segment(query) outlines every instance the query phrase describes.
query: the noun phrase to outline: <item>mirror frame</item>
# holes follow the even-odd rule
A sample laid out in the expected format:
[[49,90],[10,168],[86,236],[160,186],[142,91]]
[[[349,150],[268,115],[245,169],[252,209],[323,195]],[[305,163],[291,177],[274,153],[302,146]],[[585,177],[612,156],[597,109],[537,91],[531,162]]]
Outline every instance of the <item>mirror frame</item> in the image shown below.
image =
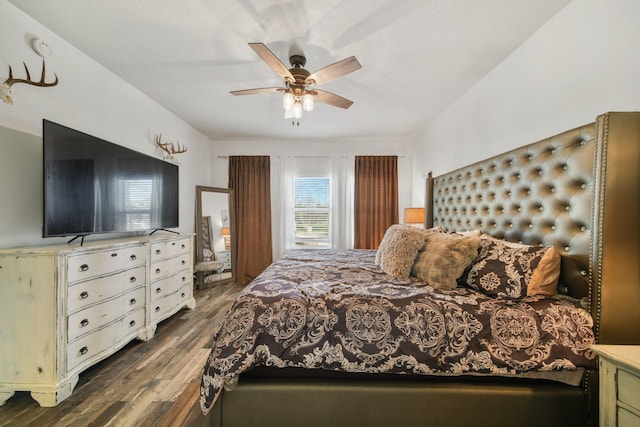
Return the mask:
[[[207,192],[218,193],[224,193],[228,195],[228,201],[230,234],[231,269],[231,278],[219,280],[213,283],[218,284],[235,283],[236,277],[236,265],[235,242],[235,227],[233,197],[233,189],[196,185],[196,208],[195,212],[196,234],[196,254],[194,264],[203,261],[202,222],[202,194]],[[199,285],[197,280],[195,285]]]

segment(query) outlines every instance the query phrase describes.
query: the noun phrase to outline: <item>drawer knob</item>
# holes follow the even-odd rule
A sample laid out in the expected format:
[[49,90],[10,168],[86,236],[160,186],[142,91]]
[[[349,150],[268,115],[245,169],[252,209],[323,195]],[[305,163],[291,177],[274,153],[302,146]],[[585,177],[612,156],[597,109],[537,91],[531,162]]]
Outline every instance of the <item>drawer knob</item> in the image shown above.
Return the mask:
[[182,299],[183,298],[185,297],[185,293],[183,291],[181,294]]
[[138,257],[134,254],[135,255],[131,255],[130,258],[131,261],[135,261],[137,258]]
[[161,250],[159,249],[157,249],[156,252],[157,255],[160,255],[161,254]]
[[155,273],[158,274],[162,271],[161,270],[160,268],[156,268]]
[[156,308],[155,306],[155,311],[158,312],[160,311],[160,307],[158,305]]
[[87,291],[83,291],[82,293],[81,291],[80,298],[81,300],[86,299],[89,297],[89,293]]
[[112,253],[111,252],[111,257],[117,257],[118,255],[118,253],[116,252]]
[[184,261],[183,259],[181,262],[182,265],[185,265],[186,263],[185,259]]
[[181,246],[182,249],[185,249],[186,247],[185,243],[184,245],[183,243]]
[[135,300],[137,299],[133,298],[130,300],[130,305],[135,305],[137,301]]
[[88,354],[88,348],[87,346],[83,346],[79,351],[79,355],[81,356],[86,354],[87,352]]
[[89,323],[88,319],[84,319],[80,322],[80,326],[82,327],[86,327]]
[[135,326],[136,323],[135,320],[131,320],[129,323],[130,328],[131,327]]
[[186,281],[186,277],[184,276],[182,276],[182,280],[183,282]]
[[161,292],[161,288],[159,287],[157,288],[156,289],[156,293],[160,293]]
[[133,283],[137,281],[136,277],[135,276],[131,276],[133,277],[130,277],[130,283]]
[[82,264],[80,267],[80,271],[84,272],[89,270],[89,268],[88,264]]

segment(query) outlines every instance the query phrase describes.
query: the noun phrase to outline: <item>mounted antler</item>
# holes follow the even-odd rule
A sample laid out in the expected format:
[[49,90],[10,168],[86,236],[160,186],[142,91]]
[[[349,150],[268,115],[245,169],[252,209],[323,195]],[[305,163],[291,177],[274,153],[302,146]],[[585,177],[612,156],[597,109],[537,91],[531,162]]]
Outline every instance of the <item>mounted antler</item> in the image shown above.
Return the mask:
[[169,158],[173,159],[175,154],[179,154],[187,151],[187,146],[180,146],[179,142],[176,142],[176,146],[170,142],[164,142],[166,143],[161,142],[161,134],[157,134],[155,140],[157,146],[167,153]]
[[4,82],[0,83],[0,95],[5,103],[14,104],[11,95],[11,86],[16,83],[23,83],[41,87],[51,87],[58,84],[58,77],[54,72],[55,80],[50,83],[45,82],[46,74],[45,62],[43,59],[42,72],[40,82],[32,81],[30,75],[28,68],[24,62],[23,63],[26,73],[26,79],[18,79],[13,77],[11,65],[9,68],[9,77]]

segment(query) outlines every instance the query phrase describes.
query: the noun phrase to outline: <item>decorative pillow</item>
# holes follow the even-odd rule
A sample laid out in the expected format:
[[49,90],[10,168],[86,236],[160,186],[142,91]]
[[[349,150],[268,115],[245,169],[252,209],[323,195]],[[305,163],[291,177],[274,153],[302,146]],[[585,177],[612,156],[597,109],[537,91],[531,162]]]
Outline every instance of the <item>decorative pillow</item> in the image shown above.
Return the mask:
[[555,295],[560,271],[560,256],[553,248],[523,245],[492,239],[482,239],[480,251],[477,257],[465,271],[459,281],[489,296],[510,299],[519,301],[528,295]]
[[409,277],[410,271],[418,252],[424,246],[425,237],[430,231],[405,225],[395,224],[388,228],[380,244],[376,254],[375,264],[379,266],[387,273],[395,277],[404,278]]
[[557,294],[558,285],[561,267],[561,257],[554,247],[547,247],[545,252],[537,267],[533,273],[530,281],[527,285],[527,295],[530,296],[535,295],[552,296]]
[[477,256],[481,241],[478,236],[461,236],[457,234],[437,233],[430,233],[426,235],[424,247],[419,252],[411,270],[411,274],[435,288],[448,290],[456,288],[457,284],[456,279],[461,276],[467,267]]
[[[532,275],[530,280],[527,284],[527,296],[535,295],[550,296],[556,295],[561,269],[561,257],[554,247],[545,247],[546,251]],[[488,234],[483,233],[480,238],[494,240],[504,245],[515,248],[526,248],[531,246],[508,241],[496,238]]]

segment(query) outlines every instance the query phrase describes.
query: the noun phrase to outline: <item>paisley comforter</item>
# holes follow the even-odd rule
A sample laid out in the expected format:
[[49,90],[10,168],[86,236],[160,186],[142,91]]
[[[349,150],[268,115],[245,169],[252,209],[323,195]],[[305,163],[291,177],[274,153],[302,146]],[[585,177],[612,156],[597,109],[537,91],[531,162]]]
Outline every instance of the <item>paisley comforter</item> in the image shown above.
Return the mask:
[[595,356],[588,348],[594,341],[591,318],[587,312],[557,298],[526,297],[522,302],[492,298],[464,286],[448,291],[435,289],[414,278],[398,279],[388,275],[374,264],[375,250],[295,250],[288,252],[256,278],[234,302],[215,335],[212,349],[201,379],[201,407],[205,413],[211,408],[223,388],[231,389],[241,373],[260,365],[354,372],[441,375],[485,374],[504,375],[541,371],[592,369],[596,367]]

